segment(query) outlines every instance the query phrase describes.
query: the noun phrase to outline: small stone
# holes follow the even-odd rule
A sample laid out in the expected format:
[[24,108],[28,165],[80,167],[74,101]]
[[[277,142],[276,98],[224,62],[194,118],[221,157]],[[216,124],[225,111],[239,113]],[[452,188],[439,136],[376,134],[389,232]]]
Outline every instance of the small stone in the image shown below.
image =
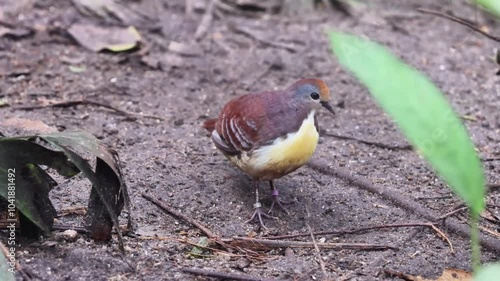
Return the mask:
[[62,240],[65,240],[69,242],[75,242],[78,238],[78,233],[74,230],[71,229],[69,230],[64,231],[61,235]]
[[242,257],[243,258],[238,259],[237,264],[237,266],[239,269],[243,269],[247,267],[251,264],[250,260],[247,259]]
[[174,121],[174,125],[177,126],[182,126],[184,124],[184,120],[182,119],[177,119]]
[[295,254],[292,248],[286,248],[285,251],[285,256],[288,257],[294,257],[295,255]]

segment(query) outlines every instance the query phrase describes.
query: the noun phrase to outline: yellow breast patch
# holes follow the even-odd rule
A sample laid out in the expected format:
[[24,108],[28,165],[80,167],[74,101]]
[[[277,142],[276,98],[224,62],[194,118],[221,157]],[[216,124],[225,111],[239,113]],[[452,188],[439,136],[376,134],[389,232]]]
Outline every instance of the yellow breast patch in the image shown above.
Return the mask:
[[312,111],[303,122],[298,131],[294,133],[289,133],[286,137],[276,139],[272,144],[264,146],[256,150],[249,156],[246,153],[239,158],[235,157],[228,157],[234,164],[247,173],[255,177],[266,179],[278,178],[287,174],[295,170],[305,164],[310,158],[314,152],[318,141],[319,135],[314,123],[314,111]]
[[266,149],[265,154],[261,155],[264,158],[268,158],[267,163],[274,165],[284,166],[293,165],[303,165],[308,161],[314,152],[318,141],[319,135],[315,127],[314,120],[314,112],[313,110],[303,122],[297,133],[289,133],[285,139],[277,139]]

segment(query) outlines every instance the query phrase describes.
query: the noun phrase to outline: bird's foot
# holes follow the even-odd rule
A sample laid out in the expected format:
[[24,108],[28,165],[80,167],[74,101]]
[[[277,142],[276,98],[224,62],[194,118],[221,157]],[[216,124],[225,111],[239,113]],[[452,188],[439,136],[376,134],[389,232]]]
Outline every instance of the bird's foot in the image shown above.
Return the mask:
[[279,218],[269,215],[262,210],[262,205],[258,202],[254,204],[254,206],[255,210],[250,219],[246,221],[247,223],[251,222],[255,220],[258,220],[259,223],[262,228],[267,229],[263,221],[263,216],[264,218],[273,219],[277,219]]
[[272,203],[270,208],[268,212],[269,214],[273,213],[273,210],[274,206],[278,206],[276,207],[280,209],[286,214],[289,215],[289,213],[287,209],[282,205],[287,204],[291,204],[288,202],[284,202],[281,200],[280,199],[279,193],[277,189],[273,189],[272,192]]

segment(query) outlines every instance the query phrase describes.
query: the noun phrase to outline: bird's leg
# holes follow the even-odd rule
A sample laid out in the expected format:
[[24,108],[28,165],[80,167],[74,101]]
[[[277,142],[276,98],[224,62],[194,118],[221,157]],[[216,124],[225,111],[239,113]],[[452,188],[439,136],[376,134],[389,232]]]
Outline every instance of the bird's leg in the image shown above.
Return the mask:
[[272,190],[271,196],[272,194],[272,203],[268,213],[270,213],[273,211],[273,207],[276,205],[278,207],[288,215],[289,214],[285,207],[283,205],[281,199],[280,201],[279,193],[278,189],[274,186],[274,184],[272,180],[270,180],[269,183]]
[[247,222],[250,222],[256,219],[258,219],[259,222],[262,228],[267,229],[264,224],[263,221],[262,217],[273,219],[277,219],[277,218],[267,214],[263,211],[262,210],[262,206],[259,199],[259,181],[254,179],[256,203],[253,205],[255,210],[251,217]]

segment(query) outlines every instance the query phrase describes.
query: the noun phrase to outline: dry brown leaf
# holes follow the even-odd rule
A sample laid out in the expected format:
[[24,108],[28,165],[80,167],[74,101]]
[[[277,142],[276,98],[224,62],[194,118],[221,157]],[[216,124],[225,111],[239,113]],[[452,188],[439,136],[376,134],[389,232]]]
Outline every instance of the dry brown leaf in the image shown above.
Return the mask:
[[11,118],[1,121],[0,122],[0,126],[15,128],[20,129],[27,130],[33,133],[46,133],[57,132],[57,129],[53,127],[49,126],[43,122],[39,120],[35,120],[13,117],[15,118]]
[[111,0],[72,0],[73,3],[80,12],[85,15],[91,16],[95,16],[106,20],[112,22],[117,19],[122,23],[129,25],[135,25],[140,24],[148,20],[147,15],[131,9],[126,6],[119,1]]
[[73,24],[68,30],[69,33],[79,44],[88,49],[96,52],[101,51],[106,49],[115,52],[127,51],[136,47],[137,47],[141,40],[141,37],[137,30],[132,26],[127,28],[109,27],[106,28],[90,24]]
[[436,281],[467,281],[472,280],[472,273],[459,269],[448,268],[443,271],[442,275],[435,280]]
[[398,277],[405,280],[412,281],[472,281],[472,273],[459,269],[448,268],[443,271],[441,276],[436,279],[427,279],[420,276],[414,276],[399,272],[387,270],[385,272],[390,275]]

